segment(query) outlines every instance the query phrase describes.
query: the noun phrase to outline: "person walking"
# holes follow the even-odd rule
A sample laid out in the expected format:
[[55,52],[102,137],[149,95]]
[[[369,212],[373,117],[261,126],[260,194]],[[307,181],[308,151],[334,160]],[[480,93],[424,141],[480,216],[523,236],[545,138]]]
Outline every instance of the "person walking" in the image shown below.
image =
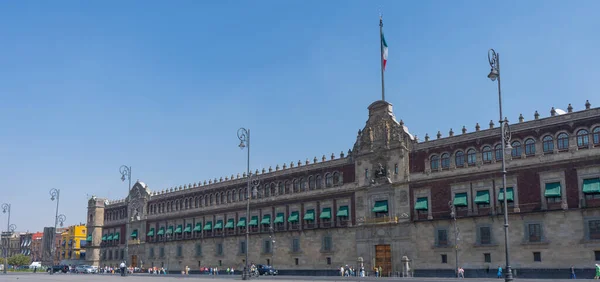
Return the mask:
[[571,279],[576,279],[576,277],[574,265],[571,265],[571,269],[570,267],[571,273]]
[[498,279],[502,278],[502,267],[500,266],[498,266],[497,277]]
[[458,272],[458,277],[461,278],[465,278],[464,275],[464,269],[461,267],[459,267]]
[[600,266],[599,264],[595,264],[595,271],[596,273],[594,279],[599,279],[600,277]]
[[126,266],[124,261],[122,261],[119,266],[120,268],[120,270],[121,276],[125,276]]

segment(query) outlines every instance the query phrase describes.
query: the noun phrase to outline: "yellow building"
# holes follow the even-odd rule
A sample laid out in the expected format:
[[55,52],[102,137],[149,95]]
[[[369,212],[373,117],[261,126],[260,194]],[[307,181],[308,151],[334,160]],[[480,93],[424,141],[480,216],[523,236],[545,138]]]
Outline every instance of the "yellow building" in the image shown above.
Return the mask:
[[61,234],[61,238],[59,256],[60,260],[74,260],[85,259],[85,252],[84,248],[86,244],[87,232],[86,225],[81,225],[70,226],[67,231],[66,231]]

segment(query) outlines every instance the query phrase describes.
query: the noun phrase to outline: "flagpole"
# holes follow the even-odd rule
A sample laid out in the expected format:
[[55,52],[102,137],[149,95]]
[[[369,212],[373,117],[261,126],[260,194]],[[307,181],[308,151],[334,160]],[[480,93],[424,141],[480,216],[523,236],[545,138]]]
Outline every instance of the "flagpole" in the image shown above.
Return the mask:
[[380,25],[379,23],[380,29],[380,50],[381,70],[381,86],[382,96],[382,100],[385,101],[384,72],[384,68],[383,39],[383,30],[382,32],[383,24],[382,18],[380,15]]

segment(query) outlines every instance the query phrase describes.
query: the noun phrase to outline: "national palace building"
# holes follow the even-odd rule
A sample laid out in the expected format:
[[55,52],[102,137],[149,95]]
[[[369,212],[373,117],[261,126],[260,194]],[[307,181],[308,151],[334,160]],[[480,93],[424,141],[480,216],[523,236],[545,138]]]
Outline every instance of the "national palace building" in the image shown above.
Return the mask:
[[[511,266],[521,274],[529,270],[566,271],[572,265],[581,268],[591,268],[600,258],[600,108],[592,108],[588,101],[580,111],[552,109],[548,117],[542,117],[536,112],[531,121],[520,116],[510,127],[512,152],[503,155],[500,142],[500,127],[493,122],[468,130],[418,139],[409,132],[403,121],[396,118],[391,104],[381,100],[370,104],[367,123],[358,133],[353,147],[350,151],[276,166],[254,172],[252,178],[260,181],[256,196],[251,199],[251,213],[246,215],[247,174],[188,184],[158,191],[139,181],[131,189],[127,206],[125,200],[108,200],[93,196],[88,203],[88,237],[87,258],[94,266],[117,265],[122,259],[125,240],[130,240],[128,262],[136,266],[165,268],[176,272],[187,266],[196,271],[200,266],[243,269],[246,246],[245,235],[247,227],[250,232],[249,261],[259,264],[271,264],[283,274],[333,274],[341,265],[359,266],[362,262],[367,270],[381,266],[384,274],[453,275],[457,248],[459,265],[472,272],[483,273],[504,265],[503,197],[501,159],[506,159]],[[458,235],[454,231],[452,209],[456,211]],[[125,234],[127,220],[131,220],[129,234]]]

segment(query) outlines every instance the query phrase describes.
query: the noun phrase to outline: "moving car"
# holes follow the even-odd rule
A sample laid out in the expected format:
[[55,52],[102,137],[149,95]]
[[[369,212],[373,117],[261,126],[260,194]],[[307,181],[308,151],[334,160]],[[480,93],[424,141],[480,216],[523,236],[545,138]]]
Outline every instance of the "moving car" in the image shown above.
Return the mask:
[[65,265],[55,265],[51,267],[48,267],[47,272],[53,271],[51,272],[55,273],[59,272],[66,273],[70,271],[70,270],[69,266]]
[[278,271],[271,266],[269,265],[264,265],[260,264],[256,266],[259,273],[259,275],[277,275],[278,273]]
[[95,269],[92,266],[88,265],[79,265],[75,267],[75,273],[80,273],[89,274],[96,273]]

